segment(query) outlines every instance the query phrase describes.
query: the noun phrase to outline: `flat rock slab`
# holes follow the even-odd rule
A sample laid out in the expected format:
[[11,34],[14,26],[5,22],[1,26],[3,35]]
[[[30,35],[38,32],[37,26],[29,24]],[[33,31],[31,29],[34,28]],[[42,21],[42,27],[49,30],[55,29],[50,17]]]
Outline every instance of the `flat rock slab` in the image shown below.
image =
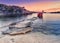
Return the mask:
[[0,43],[60,43],[60,36],[49,35],[45,35],[39,32],[33,32],[35,33],[32,32],[27,34],[21,35],[14,35],[16,36],[5,35],[4,37],[0,38]]
[[25,20],[25,21],[14,23],[10,24],[9,28],[10,27],[20,27],[18,28],[24,27],[31,26],[31,23],[33,23],[29,20]]
[[19,28],[16,27],[12,28],[2,32],[3,34],[14,35],[24,34],[29,32],[33,30],[33,28],[29,27],[23,28]]

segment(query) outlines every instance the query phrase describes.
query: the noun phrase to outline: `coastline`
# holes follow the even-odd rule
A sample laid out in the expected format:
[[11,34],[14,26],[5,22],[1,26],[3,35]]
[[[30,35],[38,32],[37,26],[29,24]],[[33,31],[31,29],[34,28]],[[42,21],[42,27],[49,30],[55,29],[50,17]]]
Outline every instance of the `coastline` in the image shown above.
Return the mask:
[[60,43],[60,39],[59,41],[60,38],[56,36],[52,35],[45,35],[39,32],[35,32],[33,33],[29,33],[21,35],[12,36],[6,35],[4,37],[0,38],[0,43]]

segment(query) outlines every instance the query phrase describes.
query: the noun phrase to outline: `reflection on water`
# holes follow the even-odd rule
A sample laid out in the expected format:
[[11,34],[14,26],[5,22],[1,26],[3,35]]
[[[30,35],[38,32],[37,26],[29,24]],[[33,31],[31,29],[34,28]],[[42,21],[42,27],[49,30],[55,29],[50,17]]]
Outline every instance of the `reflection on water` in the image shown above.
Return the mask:
[[60,14],[59,13],[55,14],[54,12],[54,14],[46,13],[43,15],[43,18],[44,22],[59,22],[60,20]]
[[[58,35],[60,34],[60,14],[56,13],[58,14],[51,14],[47,13],[43,15],[43,20],[45,27],[43,26],[42,28],[46,31],[46,33]],[[44,29],[44,28],[45,28],[46,29]]]
[[60,14],[54,14],[46,13],[44,14],[43,15],[42,24],[38,22],[40,21],[41,20],[37,21],[36,25],[35,23],[36,27],[34,26],[34,32],[38,32],[37,31],[47,35],[49,34],[50,35],[51,34],[56,35],[60,35]]

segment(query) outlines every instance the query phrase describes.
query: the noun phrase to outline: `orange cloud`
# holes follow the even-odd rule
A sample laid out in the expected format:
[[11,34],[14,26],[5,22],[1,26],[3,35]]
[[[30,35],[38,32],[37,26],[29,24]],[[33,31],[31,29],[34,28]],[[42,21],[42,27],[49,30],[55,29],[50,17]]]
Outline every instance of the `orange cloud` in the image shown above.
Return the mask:
[[38,11],[45,10],[46,12],[46,9],[55,8],[59,8],[60,6],[60,2],[37,2],[33,3],[26,3],[18,6],[23,6],[27,9],[33,11]]

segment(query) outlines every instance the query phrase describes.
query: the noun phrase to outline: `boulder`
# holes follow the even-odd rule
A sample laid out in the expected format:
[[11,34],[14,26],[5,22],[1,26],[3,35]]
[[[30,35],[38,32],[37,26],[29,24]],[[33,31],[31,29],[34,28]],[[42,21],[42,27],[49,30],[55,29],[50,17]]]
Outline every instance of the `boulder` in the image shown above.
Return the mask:
[[2,34],[7,35],[15,35],[24,34],[29,32],[33,30],[33,28],[32,27],[28,27],[24,28],[13,27],[12,29],[8,29],[8,30],[2,32]]

